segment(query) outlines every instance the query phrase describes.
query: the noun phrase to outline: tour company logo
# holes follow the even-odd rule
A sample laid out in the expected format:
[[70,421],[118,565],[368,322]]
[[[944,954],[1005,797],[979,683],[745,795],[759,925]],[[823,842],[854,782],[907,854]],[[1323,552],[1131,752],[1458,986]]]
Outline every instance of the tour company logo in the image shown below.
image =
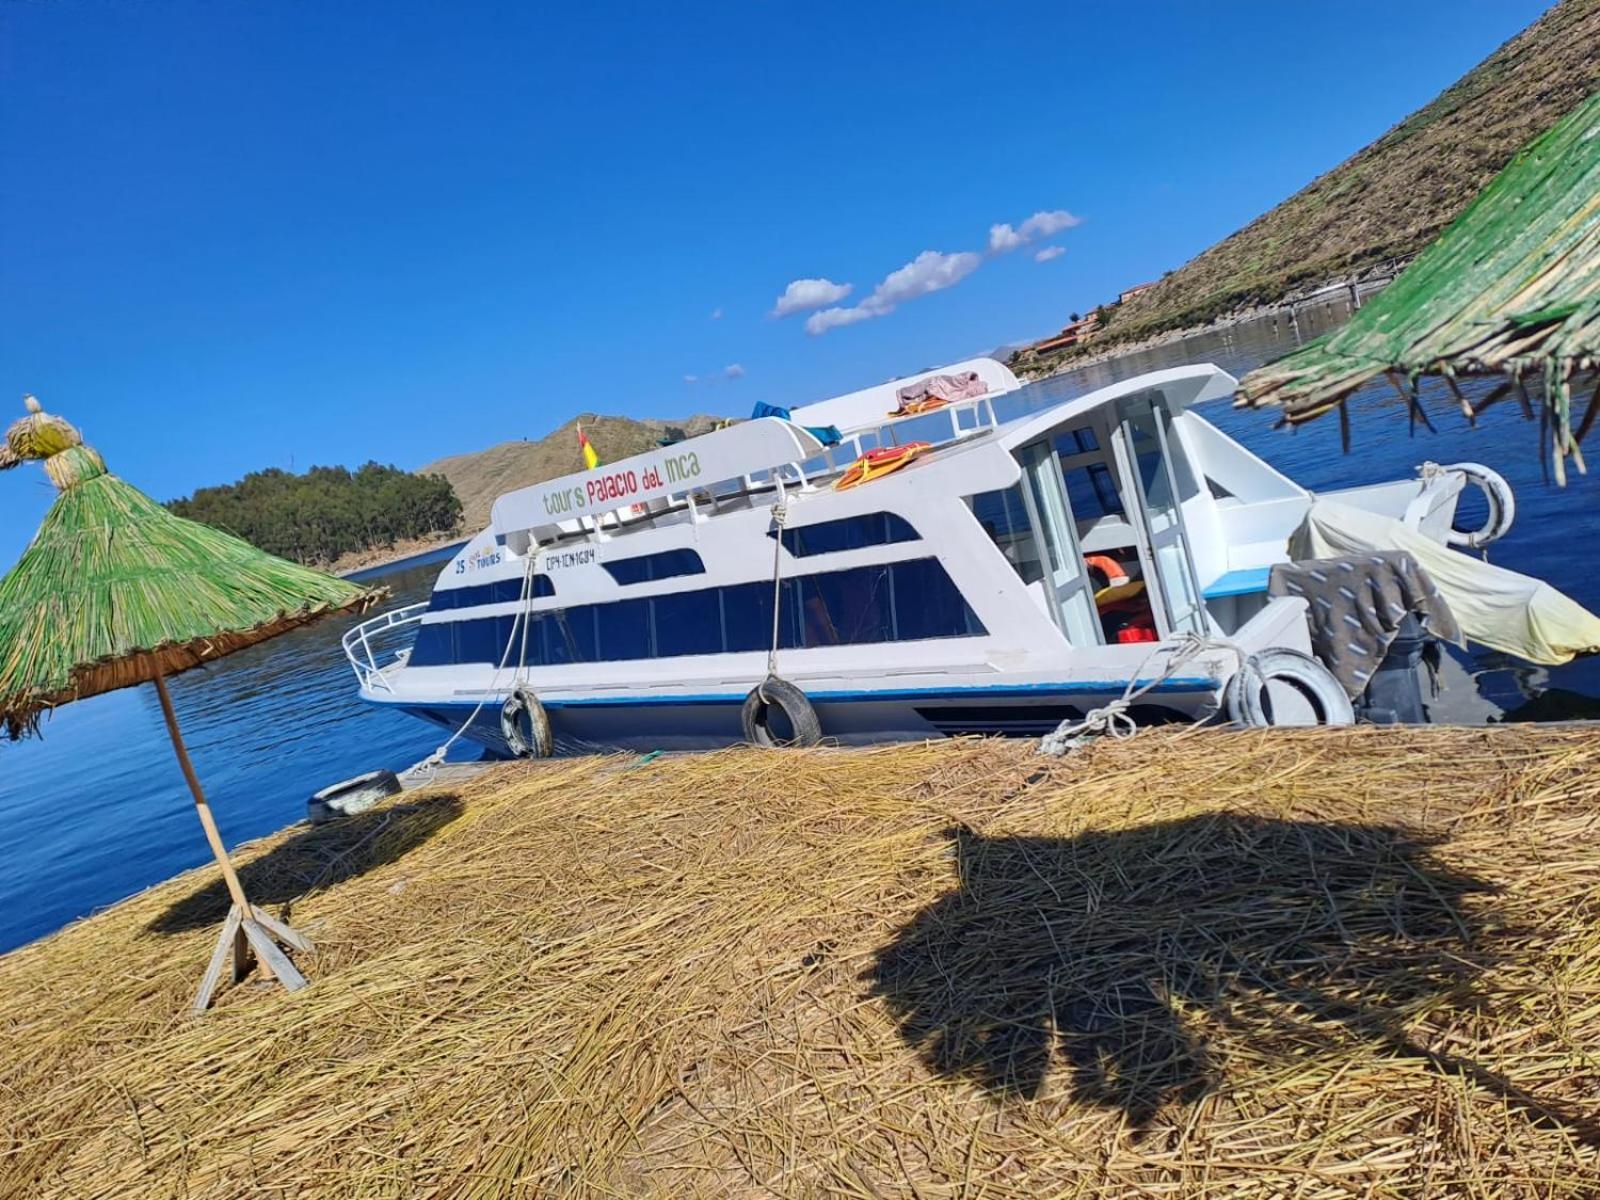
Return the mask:
[[501,549],[497,548],[492,551],[481,549],[473,551],[468,555],[456,560],[456,573],[460,574],[485,568],[496,565],[504,561],[504,553]]

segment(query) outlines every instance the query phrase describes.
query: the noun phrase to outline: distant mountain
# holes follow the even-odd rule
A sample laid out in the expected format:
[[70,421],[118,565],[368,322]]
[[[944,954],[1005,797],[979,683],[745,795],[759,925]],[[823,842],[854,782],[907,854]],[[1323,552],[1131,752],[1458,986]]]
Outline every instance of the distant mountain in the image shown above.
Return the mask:
[[720,418],[699,414],[680,422],[641,420],[588,413],[575,417],[542,439],[504,442],[481,451],[444,458],[420,468],[418,474],[440,474],[448,480],[462,503],[464,529],[473,534],[488,525],[492,503],[501,493],[584,469],[577,434],[579,422],[602,461],[614,461],[653,449],[665,439],[679,439],[709,432]]
[[1089,344],[1095,348],[1200,324],[1234,310],[1276,301],[1316,285],[1343,280],[1416,254],[1441,232],[1526,143],[1547,129],[1600,86],[1600,0],[1564,0],[1425,107],[1284,202],[1165,277],[1157,285],[1113,309],[1106,332]]

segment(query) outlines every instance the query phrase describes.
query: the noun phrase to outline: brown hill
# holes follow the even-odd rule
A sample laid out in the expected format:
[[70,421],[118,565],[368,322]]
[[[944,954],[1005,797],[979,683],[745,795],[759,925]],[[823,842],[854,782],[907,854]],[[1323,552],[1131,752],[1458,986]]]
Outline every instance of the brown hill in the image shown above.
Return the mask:
[[588,413],[578,415],[542,439],[505,442],[481,451],[444,458],[420,468],[418,473],[442,474],[450,481],[463,506],[463,529],[473,533],[487,526],[493,500],[504,492],[584,469],[575,426],[580,422],[603,461],[614,461],[652,449],[665,440],[696,436],[711,429],[719,418],[699,414],[681,422],[642,420]]
[[1442,231],[1524,144],[1551,126],[1600,85],[1600,0],[1565,0],[1498,50],[1439,97],[1301,191],[1115,310],[1110,327],[1095,347],[1196,325],[1247,306],[1278,301],[1291,293],[1354,276],[1417,253]]

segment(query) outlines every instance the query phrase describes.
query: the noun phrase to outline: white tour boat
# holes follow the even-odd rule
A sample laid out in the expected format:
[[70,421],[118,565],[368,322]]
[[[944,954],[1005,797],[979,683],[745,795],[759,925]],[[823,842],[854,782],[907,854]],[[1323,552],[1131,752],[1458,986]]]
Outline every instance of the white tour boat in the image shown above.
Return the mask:
[[[1003,364],[981,358],[712,432],[656,451],[504,494],[494,504],[492,522],[446,565],[428,602],[384,614],[352,629],[343,641],[365,699],[435,722],[497,752],[549,753],[552,745],[682,749],[728,745],[749,737],[752,711],[761,730],[815,735],[847,743],[973,732],[1039,734],[1136,689],[1135,719],[1200,719],[1214,712],[1242,654],[1310,648],[1305,598],[1268,595],[1268,576],[1313,503],[1311,494],[1205,421],[1195,406],[1233,394],[1236,380],[1210,364],[1157,371],[1003,422],[996,410],[1021,385]],[[1336,493],[1335,500],[1445,544],[1466,474],[1432,469],[1418,478]],[[959,398],[908,405],[902,401],[943,380]],[[858,486],[837,486],[873,450],[881,460]]]

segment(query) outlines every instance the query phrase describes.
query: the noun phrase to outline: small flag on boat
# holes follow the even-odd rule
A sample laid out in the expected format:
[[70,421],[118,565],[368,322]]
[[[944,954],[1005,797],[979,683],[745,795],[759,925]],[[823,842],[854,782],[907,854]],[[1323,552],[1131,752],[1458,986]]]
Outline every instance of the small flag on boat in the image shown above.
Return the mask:
[[583,459],[586,469],[593,469],[598,466],[600,461],[597,453],[579,424],[577,426],[577,434]]

